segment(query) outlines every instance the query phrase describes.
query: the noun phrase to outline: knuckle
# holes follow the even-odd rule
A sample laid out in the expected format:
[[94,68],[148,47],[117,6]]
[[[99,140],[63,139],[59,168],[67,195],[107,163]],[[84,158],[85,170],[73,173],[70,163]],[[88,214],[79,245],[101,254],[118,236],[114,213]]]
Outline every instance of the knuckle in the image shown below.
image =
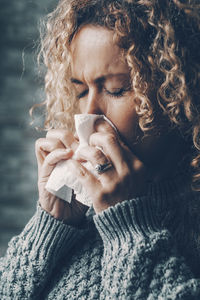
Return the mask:
[[42,138],[36,141],[36,150],[39,151],[43,150],[49,152],[51,152],[57,149],[61,149],[65,148],[64,146],[59,139],[46,138]]
[[131,176],[131,172],[127,165],[124,165],[122,168],[121,173],[120,171],[120,176],[121,180],[125,181],[129,180],[129,179]]
[[45,167],[50,164],[53,156],[53,152],[52,152],[46,156],[43,164],[43,167]]
[[45,160],[45,164],[43,165],[51,165],[53,164],[53,160],[54,162],[58,157],[59,159],[59,151],[57,150],[55,150],[51,152],[46,156]]
[[65,148],[63,144],[58,140],[53,140],[55,141],[49,141],[49,143],[50,151],[61,148],[61,149],[64,148]]
[[46,135],[46,138],[55,137],[56,136],[58,131],[60,130],[57,129],[52,129],[48,130],[48,131]]
[[35,145],[35,152],[38,153],[41,151],[45,143],[46,138],[45,140],[45,138],[40,138],[36,140]]
[[70,142],[72,138],[72,133],[69,131],[65,129],[53,129],[48,131],[46,137],[48,138],[52,138],[57,139],[65,143],[69,141]]
[[108,122],[101,118],[97,120],[94,125],[95,130],[98,131],[105,132],[112,131],[113,129]]
[[44,138],[40,138],[36,140],[35,144],[35,148],[38,149],[40,148],[44,141]]
[[94,160],[99,161],[102,159],[103,155],[102,151],[98,149],[95,148],[93,154]]
[[67,139],[69,134],[68,131],[60,129],[58,133],[58,138],[62,141],[66,140]]
[[105,141],[107,145],[115,145],[117,143],[117,139],[115,135],[111,133],[107,134],[105,137]]

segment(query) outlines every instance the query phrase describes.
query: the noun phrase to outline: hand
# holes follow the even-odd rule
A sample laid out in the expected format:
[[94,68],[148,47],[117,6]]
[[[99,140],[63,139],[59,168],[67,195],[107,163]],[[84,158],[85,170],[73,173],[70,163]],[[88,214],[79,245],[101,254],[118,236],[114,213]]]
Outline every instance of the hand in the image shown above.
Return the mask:
[[74,225],[75,226],[80,224],[88,208],[88,207],[75,200],[73,196],[72,202],[70,204],[66,201],[62,200],[48,192],[45,188],[46,184],[51,173],[58,162],[62,160],[69,160],[72,156],[78,145],[78,143],[74,136],[69,132],[65,130],[61,129],[49,130],[45,138],[41,138],[36,141],[36,145],[35,147],[38,166],[38,179],[39,201],[41,207],[54,217],[57,219],[61,220],[70,225]]
[[[79,153],[77,159],[78,161],[70,161],[70,168],[75,177],[76,175],[93,201],[93,204],[96,214],[107,208],[125,200],[130,199],[139,195],[144,186],[145,170],[144,165],[122,141],[113,128],[106,122],[102,120],[99,120],[96,126],[96,132],[90,136],[90,146],[82,148]],[[113,164],[110,169],[99,175],[98,179],[80,164],[79,161],[85,161],[90,161],[94,167],[98,164],[103,164],[109,161]],[[103,152],[99,149],[102,148]]]

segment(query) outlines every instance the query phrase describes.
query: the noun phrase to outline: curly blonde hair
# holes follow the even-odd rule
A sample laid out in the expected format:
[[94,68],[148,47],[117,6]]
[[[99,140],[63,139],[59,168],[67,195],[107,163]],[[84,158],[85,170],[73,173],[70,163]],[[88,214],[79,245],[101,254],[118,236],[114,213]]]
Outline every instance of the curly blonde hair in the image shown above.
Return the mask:
[[81,27],[87,24],[102,26],[113,31],[116,43],[123,49],[129,66],[131,70],[131,78],[137,112],[139,116],[139,124],[144,133],[152,129],[159,128],[159,120],[161,115],[169,124],[179,128],[189,140],[194,154],[192,166],[196,168],[196,172],[193,177],[196,189],[200,188],[200,75],[200,6],[199,1],[191,0],[89,0],[61,0],[55,10],[47,16],[45,31],[42,40],[41,54],[47,69],[45,80],[46,100],[42,103],[46,109],[45,128],[60,127],[73,127],[73,116],[78,110],[77,103],[74,90],[70,80],[71,76],[70,59],[70,45],[74,36]]

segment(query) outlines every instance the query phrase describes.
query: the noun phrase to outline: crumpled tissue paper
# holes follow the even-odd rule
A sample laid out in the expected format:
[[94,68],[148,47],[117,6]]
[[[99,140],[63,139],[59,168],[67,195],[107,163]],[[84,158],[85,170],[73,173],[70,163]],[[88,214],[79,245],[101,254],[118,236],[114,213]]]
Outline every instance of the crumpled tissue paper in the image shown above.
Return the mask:
[[[60,161],[56,166],[52,172],[50,176],[46,185],[46,189],[51,193],[64,200],[70,203],[72,198],[72,190],[74,191],[77,200],[84,204],[88,206],[92,206],[92,199],[87,195],[87,191],[85,189],[78,180],[78,179],[73,177],[67,165],[67,161]],[[89,142],[89,138],[92,133],[94,133],[94,125],[97,120],[102,118],[105,120],[116,130],[116,129],[112,122],[103,115],[89,114],[77,114],[74,116],[75,120],[75,127],[77,135],[79,139],[79,145],[77,149],[72,158],[72,159],[76,159],[76,155],[81,148],[87,146]],[[91,172],[98,178],[98,174],[90,162],[81,163]]]

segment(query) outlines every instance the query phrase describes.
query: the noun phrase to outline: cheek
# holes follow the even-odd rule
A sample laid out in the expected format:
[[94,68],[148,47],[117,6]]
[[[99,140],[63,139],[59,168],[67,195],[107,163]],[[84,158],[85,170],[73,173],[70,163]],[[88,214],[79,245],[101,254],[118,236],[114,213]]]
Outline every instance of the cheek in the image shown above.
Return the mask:
[[138,117],[134,108],[130,106],[128,110],[126,106],[125,109],[122,109],[122,108],[118,110],[118,113],[114,112],[110,118],[111,120],[115,125],[118,129],[121,135],[130,143],[134,143],[139,135],[140,135],[141,131],[139,128]]
[[85,113],[85,109],[86,105],[83,100],[82,102],[79,98],[78,103],[78,107],[81,114]]
[[139,130],[138,116],[134,110],[132,113],[128,112],[127,113],[123,118],[122,117],[119,125],[120,127],[120,129],[119,129],[122,135],[131,143],[136,141],[136,137],[138,136]]

